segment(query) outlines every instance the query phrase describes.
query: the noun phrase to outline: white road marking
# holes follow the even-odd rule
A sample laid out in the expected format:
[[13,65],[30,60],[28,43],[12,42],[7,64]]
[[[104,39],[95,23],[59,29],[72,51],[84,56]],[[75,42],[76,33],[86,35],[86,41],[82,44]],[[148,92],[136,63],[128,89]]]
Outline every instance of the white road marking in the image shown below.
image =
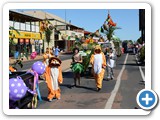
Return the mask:
[[128,58],[128,54],[127,54],[125,59],[124,64],[117,78],[116,84],[112,92],[111,91],[111,95],[108,100],[106,104],[104,109],[111,109],[116,95],[120,86],[121,81],[121,77],[123,72],[125,68],[125,64],[126,64]]
[[143,81],[145,81],[145,77],[141,67],[140,65],[139,68]]
[[[140,65],[139,68],[143,81],[145,81],[145,76],[142,70],[142,67]],[[138,59],[136,55],[135,56],[135,57],[138,62]]]

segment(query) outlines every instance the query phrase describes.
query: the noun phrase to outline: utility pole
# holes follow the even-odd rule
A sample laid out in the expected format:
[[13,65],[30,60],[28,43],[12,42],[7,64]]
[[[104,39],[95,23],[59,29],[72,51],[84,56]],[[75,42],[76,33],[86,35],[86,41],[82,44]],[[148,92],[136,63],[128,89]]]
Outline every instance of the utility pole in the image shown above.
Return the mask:
[[[65,35],[67,35],[67,28],[66,15],[66,8],[65,10]],[[65,50],[67,53],[67,39],[65,39]]]

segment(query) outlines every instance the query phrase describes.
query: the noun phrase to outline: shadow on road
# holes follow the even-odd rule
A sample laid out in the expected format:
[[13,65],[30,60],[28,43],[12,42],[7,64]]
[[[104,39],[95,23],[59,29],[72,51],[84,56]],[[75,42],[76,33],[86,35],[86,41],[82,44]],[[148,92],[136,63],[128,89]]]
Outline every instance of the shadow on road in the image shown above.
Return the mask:
[[73,86],[74,85],[68,84],[61,84],[60,86],[66,87],[71,89]]
[[62,72],[63,78],[73,78],[73,72]]
[[118,65],[122,65],[133,66],[140,66],[134,63],[128,63],[126,64],[120,64]]
[[94,91],[97,91],[96,88],[92,88],[84,86],[77,86],[77,88],[81,88]]

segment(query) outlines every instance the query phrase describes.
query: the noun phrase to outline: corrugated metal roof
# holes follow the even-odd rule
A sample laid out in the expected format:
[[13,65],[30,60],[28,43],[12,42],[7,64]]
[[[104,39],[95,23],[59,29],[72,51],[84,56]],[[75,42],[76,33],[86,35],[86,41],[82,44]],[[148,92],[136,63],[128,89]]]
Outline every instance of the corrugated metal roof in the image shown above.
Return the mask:
[[[46,19],[46,18],[50,20],[51,18],[53,20],[54,19],[61,22],[65,23],[65,22],[66,21],[61,18],[53,14],[52,14],[38,10],[39,11],[35,10],[37,11],[24,11],[24,13],[30,14],[30,15],[41,18],[42,19]],[[66,23],[69,24],[67,21]]]
[[43,20],[41,18],[34,16],[31,15],[26,13],[15,10],[10,10],[8,11],[12,12],[26,16],[33,18],[35,18],[39,20]]
[[61,18],[60,17],[50,13],[39,10],[38,11],[36,10],[34,11],[24,11],[24,13],[26,13],[36,17],[39,17],[41,19],[46,19],[46,18],[50,20],[53,20],[54,19],[58,21],[63,23],[67,23],[69,25],[76,26],[74,27],[80,28],[82,27],[79,27],[68,22],[65,22],[65,20]]

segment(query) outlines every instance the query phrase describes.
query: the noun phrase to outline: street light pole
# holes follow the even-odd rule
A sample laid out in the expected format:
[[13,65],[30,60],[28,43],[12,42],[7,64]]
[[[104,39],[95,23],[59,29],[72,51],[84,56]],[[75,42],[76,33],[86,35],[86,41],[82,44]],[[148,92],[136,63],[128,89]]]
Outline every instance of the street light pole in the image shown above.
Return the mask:
[[[65,35],[67,35],[67,29],[66,16],[66,8],[65,10]],[[65,50],[67,53],[67,40],[65,38]]]

